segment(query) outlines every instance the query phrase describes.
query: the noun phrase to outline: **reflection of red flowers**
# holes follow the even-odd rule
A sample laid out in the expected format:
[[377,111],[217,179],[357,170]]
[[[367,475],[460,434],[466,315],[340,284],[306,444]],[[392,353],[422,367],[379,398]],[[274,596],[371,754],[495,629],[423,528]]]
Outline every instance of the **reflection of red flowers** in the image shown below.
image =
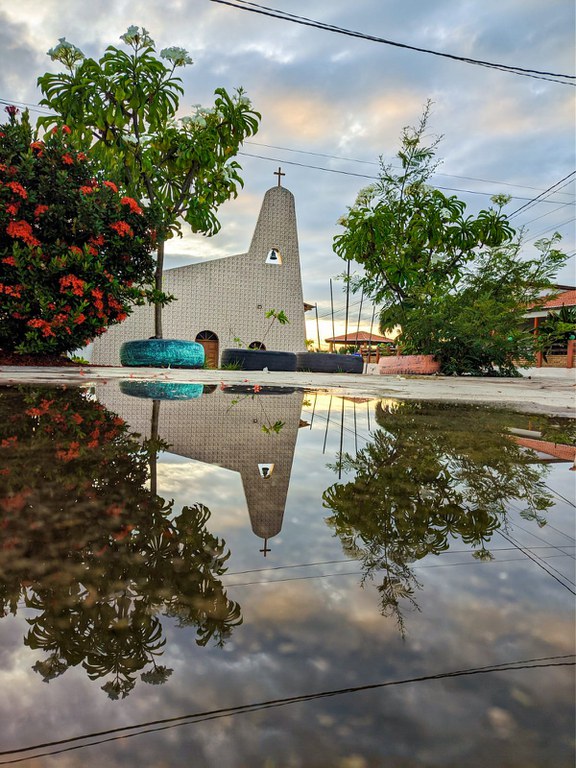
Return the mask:
[[54,400],[43,399],[38,407],[32,407],[26,410],[25,412],[27,415],[39,417],[45,414],[49,411],[50,406],[53,404]]
[[16,262],[14,256],[10,256],[3,259],[2,258],[2,263],[12,266],[16,266]]
[[62,162],[68,165],[73,165],[74,161],[72,157],[69,153],[65,153],[62,157]]
[[89,240],[90,243],[95,246],[99,246],[103,245],[105,241],[103,236],[102,235],[98,235],[97,237],[92,236]]
[[78,458],[79,454],[80,444],[76,441],[72,441],[69,446],[68,450],[61,449],[56,451],[56,457],[66,462],[68,462],[74,459]]
[[6,211],[9,215],[14,216],[16,216],[18,212],[19,208],[19,203],[11,203],[13,204],[8,204],[6,207]]
[[119,221],[110,225],[110,228],[117,232],[120,237],[128,236],[133,237],[133,231],[131,227],[127,223],[123,221]]
[[103,185],[107,186],[115,192],[116,192],[117,194],[118,190],[117,186],[113,182],[105,180],[104,182],[103,180]]
[[7,513],[18,513],[22,511],[26,504],[26,500],[32,493],[31,489],[24,489],[21,491],[11,496],[0,499],[0,508]]
[[94,191],[94,187],[90,186],[81,186],[80,188],[80,192],[84,194],[92,194]]
[[39,157],[42,156],[43,151],[44,147],[44,143],[41,141],[35,141],[30,144],[31,149],[37,153]]
[[260,392],[262,388],[261,386],[256,384],[253,388],[254,393],[258,393]]
[[74,324],[80,324],[86,321],[86,316],[83,314],[81,313],[76,317],[74,319]]
[[16,436],[12,436],[7,438],[0,441],[0,448],[8,448],[10,447],[18,442],[18,437]]
[[32,247],[40,245],[40,242],[33,235],[31,225],[22,220],[20,221],[10,221],[6,229],[6,233],[13,238],[18,238],[25,242],[28,245]]
[[83,252],[81,248],[73,245],[74,246],[70,246],[70,252],[77,255],[82,255]]
[[128,206],[131,212],[138,214],[142,214],[142,209],[134,199],[129,197],[123,197],[120,202],[124,205]]

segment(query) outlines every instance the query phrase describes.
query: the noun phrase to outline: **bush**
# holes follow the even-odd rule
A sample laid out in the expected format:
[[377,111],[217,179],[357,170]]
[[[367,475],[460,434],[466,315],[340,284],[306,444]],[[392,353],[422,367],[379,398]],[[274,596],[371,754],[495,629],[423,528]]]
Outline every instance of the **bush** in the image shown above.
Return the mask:
[[98,175],[84,153],[74,150],[69,139],[70,127],[55,128],[41,140],[34,140],[27,113],[18,120],[16,107],[7,107],[10,122],[0,126],[0,349],[25,354],[60,354],[84,346],[110,326],[125,319],[134,304],[141,304],[151,292],[143,287],[153,282],[154,261],[151,256],[155,235],[146,215],[134,199],[122,195],[114,184]]

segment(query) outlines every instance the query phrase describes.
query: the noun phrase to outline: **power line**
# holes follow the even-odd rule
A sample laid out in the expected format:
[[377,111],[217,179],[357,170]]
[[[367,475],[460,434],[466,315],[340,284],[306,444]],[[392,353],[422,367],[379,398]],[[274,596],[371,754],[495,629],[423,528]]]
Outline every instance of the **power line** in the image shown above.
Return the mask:
[[556,187],[563,184],[562,188],[568,185],[569,181],[568,180],[576,174],[576,170],[571,172],[557,182],[553,184],[541,193],[525,204],[508,215],[508,220],[515,216],[520,212],[535,203],[546,199],[550,195],[557,191]]
[[[308,164],[276,157],[271,157],[239,151],[237,155],[288,165],[331,173],[340,175],[366,179],[373,181],[377,181],[379,177],[370,175],[330,168]],[[438,185],[431,185],[438,190],[485,196],[490,196],[495,193],[459,188],[455,188]],[[526,200],[528,204],[537,198],[527,198],[519,196],[511,195],[511,199],[522,200]],[[548,204],[558,204],[558,200],[549,200]],[[572,203],[563,203],[563,205],[572,205]]]
[[[244,145],[258,146],[298,154],[302,154],[361,164],[379,166],[379,162],[360,159],[326,153],[280,146],[265,143],[250,141],[245,141]],[[537,191],[541,191],[538,187],[510,182],[498,181],[466,176],[437,172],[433,175],[464,180],[475,181],[483,183],[503,185],[518,188],[522,188]],[[564,193],[573,197],[575,196],[570,193]],[[398,168],[401,166],[394,166]]]
[[538,238],[548,233],[549,232],[556,231],[569,224],[575,221],[576,217],[573,218],[547,228],[544,230],[542,230],[530,238],[525,241],[527,243],[535,241]]
[[[290,161],[280,158],[276,158],[243,152],[237,154],[248,157],[291,165],[321,171],[371,180],[378,180],[377,176],[363,174]],[[369,165],[380,165],[375,161],[369,161],[330,154],[290,148],[255,142],[244,142],[246,144],[281,150],[294,153],[303,154]],[[465,180],[469,180],[481,182],[536,190],[535,187],[507,182],[450,174],[438,173],[434,175]],[[11,105],[28,108],[44,114],[55,114],[35,104],[0,98],[0,104]],[[441,186],[436,186],[437,189],[480,195],[488,195],[493,193]],[[511,199],[524,200],[531,202],[538,198],[527,198],[511,195]],[[573,203],[561,203],[564,207]],[[560,201],[550,201],[551,203]],[[542,194],[549,191],[545,190]]]
[[532,78],[546,80],[560,84],[573,86],[576,84],[566,80],[576,80],[575,76],[491,62],[470,58],[410,45],[328,24],[308,18],[245,0],[238,0],[234,2],[227,0],[211,0],[211,1],[238,9],[298,24],[383,44],[475,65]]

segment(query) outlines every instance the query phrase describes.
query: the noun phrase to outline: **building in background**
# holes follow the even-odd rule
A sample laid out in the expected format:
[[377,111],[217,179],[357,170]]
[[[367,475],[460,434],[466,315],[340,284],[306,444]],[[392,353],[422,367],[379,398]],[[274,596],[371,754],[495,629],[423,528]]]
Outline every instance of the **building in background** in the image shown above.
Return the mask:
[[[200,342],[204,347],[208,364],[217,368],[222,349],[236,346],[255,347],[263,345],[268,349],[295,352],[304,351],[306,334],[297,227],[294,198],[290,191],[280,185],[280,171],[277,185],[266,192],[248,252],[168,270],[164,272],[164,290],[177,298],[163,309],[164,337]],[[93,343],[92,363],[96,365],[119,365],[121,344],[127,341],[149,338],[154,335],[154,317],[153,306],[139,307],[122,323],[109,329],[107,333]],[[266,335],[270,321],[264,316],[269,309],[282,310],[290,320],[288,325],[273,323]]]

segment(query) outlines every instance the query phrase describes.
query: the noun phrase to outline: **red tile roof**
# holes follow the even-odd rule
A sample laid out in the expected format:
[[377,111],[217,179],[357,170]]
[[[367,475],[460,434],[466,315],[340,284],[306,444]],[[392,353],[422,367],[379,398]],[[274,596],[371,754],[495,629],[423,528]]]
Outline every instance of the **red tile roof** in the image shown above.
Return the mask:
[[378,343],[383,342],[394,343],[393,339],[388,338],[364,331],[360,331],[358,332],[349,332],[346,334],[325,339],[326,342],[339,343],[345,343],[370,342],[370,341]]
[[562,292],[553,298],[543,304],[543,308],[557,308],[563,306],[576,306],[576,289],[571,289]]

